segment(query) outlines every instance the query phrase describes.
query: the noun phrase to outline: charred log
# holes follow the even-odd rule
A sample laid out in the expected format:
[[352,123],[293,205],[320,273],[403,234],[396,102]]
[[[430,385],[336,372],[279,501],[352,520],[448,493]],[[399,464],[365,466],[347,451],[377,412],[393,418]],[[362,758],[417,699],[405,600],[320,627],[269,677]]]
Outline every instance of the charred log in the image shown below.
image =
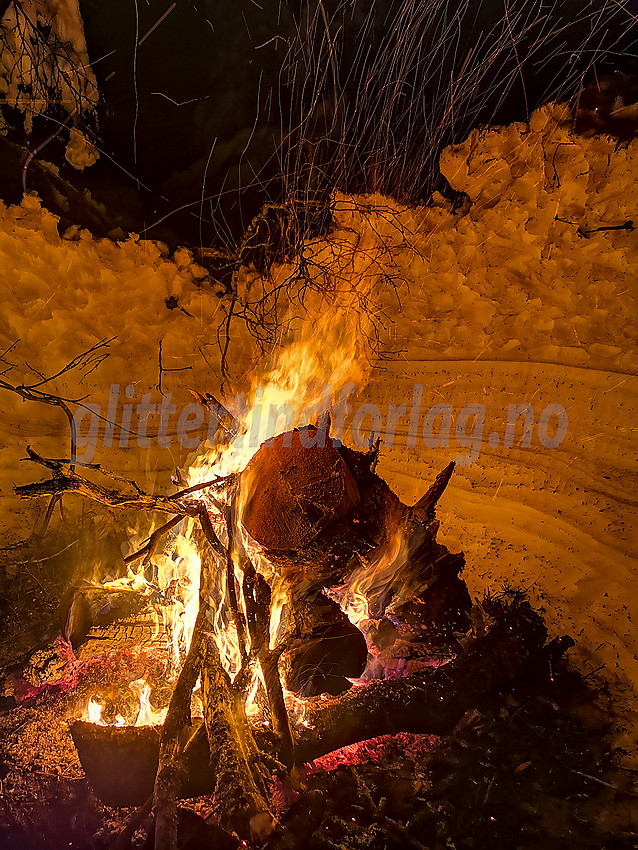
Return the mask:
[[76,719],[69,727],[82,766],[98,798],[107,805],[117,807],[142,806],[152,793],[158,767],[161,727],[151,726],[118,728],[101,726]]
[[263,841],[272,831],[274,820],[267,801],[266,774],[263,770],[259,753],[245,715],[241,700],[232,692],[228,675],[222,666],[217,647],[212,637],[206,636],[202,668],[202,693],[204,708],[204,720],[210,756],[210,765],[213,779],[213,789],[220,808],[222,823],[243,838]]
[[426,586],[418,595],[411,598],[396,611],[399,624],[399,632],[407,635],[411,642],[422,642],[433,650],[447,647],[458,649],[457,634],[463,634],[470,630],[472,602],[466,585],[459,575],[465,563],[463,554],[453,554],[445,551],[432,563],[427,565],[427,571],[415,573]]
[[93,627],[105,628],[141,613],[148,605],[148,600],[138,592],[127,589],[112,590],[89,582],[82,582],[68,590],[61,600],[60,609],[61,630],[64,637],[76,649],[84,642]]
[[336,695],[352,687],[349,678],[359,678],[365,669],[367,657],[367,645],[362,633],[349,620],[336,603],[329,599],[323,594],[315,594],[291,606],[290,615],[295,624],[295,629],[290,639],[286,641],[285,659],[286,663],[285,685],[289,690],[303,697],[307,697],[325,693]]
[[297,742],[299,757],[306,761],[364,739],[395,732],[425,732],[441,735],[449,733],[467,710],[478,705],[488,697],[507,687],[539,657],[548,634],[541,618],[527,603],[522,603],[506,613],[483,638],[473,641],[468,648],[446,664],[406,678],[373,682],[366,686],[353,689],[332,700],[309,700],[304,718],[310,726],[302,732]]
[[292,767],[294,759],[294,748],[289,720],[285,704],[279,669],[280,652],[270,649],[270,637],[271,589],[263,577],[257,573],[252,565],[244,560],[244,577],[243,590],[252,649],[259,663],[261,668],[274,730],[279,739],[279,757],[288,767]]
[[[448,735],[467,711],[481,706],[503,692],[511,689],[519,677],[536,674],[539,669],[549,669],[549,662],[573,645],[570,639],[562,639],[546,645],[546,629],[540,617],[525,602],[514,606],[501,615],[483,637],[474,639],[454,659],[443,665],[402,679],[379,681],[355,688],[331,700],[308,700],[306,719],[313,727],[303,729],[296,737],[296,752],[300,761],[309,761],[347,745],[381,735],[403,731]],[[150,727],[128,730],[77,722],[71,727],[82,764],[96,792],[103,799],[105,771],[114,771],[124,751],[128,760],[136,748],[135,761],[140,778],[147,777],[145,786],[141,784],[133,795],[129,784],[118,805],[142,803],[152,788],[153,768],[157,766],[158,732]],[[202,766],[209,762],[206,735],[196,732],[192,737],[185,762],[186,778],[181,794],[203,793]],[[266,731],[253,730],[252,736],[256,750],[267,751],[272,748],[272,734]],[[111,784],[108,788],[110,805],[118,804],[117,789]],[[233,716],[232,699],[225,695],[225,717]],[[223,788],[218,775],[206,790],[210,793],[216,787]],[[212,750],[216,752],[217,738],[214,734]]]
[[158,765],[153,794],[154,834],[156,850],[173,850],[177,845],[177,829],[178,825],[177,802],[182,770],[180,740],[183,728],[191,722],[191,695],[200,672],[204,643],[203,629],[206,618],[206,608],[200,605],[200,610],[194,627],[190,648],[171,698],[160,741]]

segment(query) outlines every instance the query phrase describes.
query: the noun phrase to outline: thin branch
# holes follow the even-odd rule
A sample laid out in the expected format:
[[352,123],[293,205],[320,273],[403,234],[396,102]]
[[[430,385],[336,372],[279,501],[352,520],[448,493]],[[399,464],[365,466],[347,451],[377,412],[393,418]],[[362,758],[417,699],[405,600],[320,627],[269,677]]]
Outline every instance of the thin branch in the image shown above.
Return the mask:
[[[108,489],[92,482],[76,473],[69,461],[44,458],[27,446],[30,460],[52,470],[55,476],[47,481],[13,487],[18,498],[27,499],[59,495],[69,492],[79,493],[101,504],[126,510],[157,511],[198,518],[204,523],[203,527],[209,541],[217,551],[225,556],[225,550],[216,536],[203,501],[183,498],[196,491],[208,488],[222,489],[234,480],[233,475],[189,487],[169,496],[152,496],[145,493],[134,482],[127,482],[136,488],[136,494],[126,494],[114,489]],[[102,467],[95,465],[102,472]]]
[[183,517],[179,514],[152,532],[148,541],[142,548],[135,552],[126,556],[123,562],[127,565],[133,563],[143,557],[143,565],[148,564],[158,545],[163,536],[182,521]]
[[223,507],[227,531],[228,545],[226,555],[226,587],[228,603],[236,626],[242,665],[247,662],[247,645],[245,624],[243,614],[239,609],[235,584],[235,576],[234,559],[238,546],[236,530],[236,502],[237,490],[232,496],[230,504]]
[[173,497],[159,496],[155,497],[144,494],[127,495],[115,490],[107,489],[88,480],[71,471],[69,474],[58,474],[52,479],[42,482],[14,487],[14,491],[19,498],[28,499],[67,493],[77,493],[101,504],[126,510],[141,511],[156,511],[195,517],[199,515],[201,503],[181,501]]

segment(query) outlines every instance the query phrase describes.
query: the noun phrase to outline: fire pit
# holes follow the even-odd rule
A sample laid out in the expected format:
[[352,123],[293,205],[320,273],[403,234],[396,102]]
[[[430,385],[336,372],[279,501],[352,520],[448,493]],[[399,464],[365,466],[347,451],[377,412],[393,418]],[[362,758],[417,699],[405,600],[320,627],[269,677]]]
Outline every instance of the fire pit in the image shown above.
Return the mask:
[[[92,790],[105,805],[119,809],[135,806],[112,846],[128,846],[143,824],[157,849],[185,846],[191,829],[212,831],[218,841],[287,846],[299,830],[310,835],[324,815],[320,791],[312,789],[322,771],[317,765],[375,763],[388,750],[430,754],[468,713],[495,702],[507,711],[509,691],[524,677],[546,685],[570,638],[548,640],[541,617],[517,594],[473,603],[461,575],[465,559],[437,542],[436,508],[455,469],[450,462],[414,506],[404,505],[375,471],[380,445],[363,452],[348,447],[330,435],[330,417],[324,414],[319,423],[280,433],[262,443],[248,460],[236,451],[246,423],[227,430],[214,452],[191,469],[189,485],[171,496],[158,498],[99,487],[67,465],[29,455],[54,471],[51,480],[16,488],[23,499],[73,491],[104,505],[169,514],[143,545],[124,557],[122,577],[77,585],[62,606],[63,635],[43,657],[33,656],[15,678],[14,694],[22,701],[46,690],[71,691],[84,681],[85,704],[70,724],[73,741]],[[192,798],[211,800],[206,820],[182,806]],[[102,688],[88,690],[91,671],[101,671]],[[231,455],[242,468],[216,475]],[[371,809],[377,821],[388,800]],[[297,823],[301,809],[307,816],[302,829]],[[32,690],[18,688],[30,676]]]

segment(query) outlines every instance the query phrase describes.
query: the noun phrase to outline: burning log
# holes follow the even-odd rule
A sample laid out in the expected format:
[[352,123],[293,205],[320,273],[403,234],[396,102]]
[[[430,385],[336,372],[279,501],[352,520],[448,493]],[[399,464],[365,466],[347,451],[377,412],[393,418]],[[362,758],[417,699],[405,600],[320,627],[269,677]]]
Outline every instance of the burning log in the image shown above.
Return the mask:
[[248,627],[251,640],[252,652],[260,664],[269,704],[274,730],[280,741],[279,757],[288,767],[292,767],[294,759],[293,754],[294,749],[290,724],[284,699],[279,670],[280,651],[270,649],[271,589],[265,580],[246,559],[244,566],[244,576],[243,591],[247,614]]
[[[109,589],[89,582],[82,582],[68,590],[60,603],[60,617],[62,634],[75,650],[86,640],[92,629],[106,629],[110,626],[129,620],[136,621],[136,615],[142,615],[148,606],[148,600],[141,594],[130,588]],[[143,642],[138,640],[136,644],[130,643],[130,645],[139,645]],[[126,641],[122,640],[118,645],[124,645]]]
[[353,451],[331,439],[327,431],[310,425],[284,433],[263,443],[241,475],[242,506],[240,520],[247,532],[263,549],[265,555],[294,596],[302,596],[339,583],[352,567],[352,556],[367,554],[390,541],[409,514],[409,509],[372,470],[376,454]]
[[204,721],[210,756],[210,765],[213,777],[213,790],[222,812],[222,822],[242,837],[262,842],[272,831],[275,823],[267,802],[267,774],[260,772],[261,758],[245,715],[242,703],[232,692],[228,675],[222,666],[217,647],[211,636],[206,636],[202,664],[202,691],[204,707]]
[[153,792],[154,834],[156,850],[169,850],[177,846],[177,799],[182,767],[180,760],[180,736],[185,726],[191,722],[190,711],[191,695],[196,683],[201,666],[203,646],[203,628],[206,615],[206,608],[200,604],[200,609],[195,625],[190,647],[177,683],[174,689],[162,730],[157,769]]
[[[371,616],[380,617],[396,591],[402,591],[404,603],[409,596],[421,593],[434,579],[426,573],[448,551],[434,543],[438,525],[433,521],[435,505],[447,486],[455,464],[449,465],[413,509],[403,504],[383,480],[374,473],[377,449],[365,453],[352,450],[329,438],[329,420],[320,427],[308,426],[282,434],[263,443],[240,476],[241,523],[274,569],[287,595],[291,615],[301,621],[300,612],[308,610],[310,600],[317,602],[324,587],[334,587],[354,572],[375,574],[376,565],[386,560],[393,573],[384,573],[376,597],[371,600]],[[334,635],[326,626],[323,644],[318,646],[319,631],[303,626],[290,636],[297,644],[288,659],[297,672],[314,664],[318,675],[317,687],[336,693],[348,686],[344,677],[357,677],[356,634],[349,635],[336,622]],[[334,668],[337,645],[330,661],[323,650],[330,640],[342,641],[346,659],[352,656],[352,670]],[[297,692],[304,688],[299,675],[291,670],[288,685]],[[304,637],[308,641],[307,653],[298,643]],[[318,692],[312,685],[306,693]],[[317,648],[314,659],[311,645]],[[468,601],[458,599],[461,607]],[[328,687],[331,675],[336,677]]]
[[[305,726],[295,737],[296,756],[300,762],[309,761],[341,747],[381,735],[401,732],[449,734],[467,711],[479,707],[513,686],[517,679],[530,674],[563,653],[573,642],[565,638],[545,644],[547,633],[541,617],[526,603],[517,603],[498,615],[494,624],[482,637],[472,639],[456,658],[442,665],[402,679],[384,680],[357,687],[331,700],[311,698],[306,704]],[[124,740],[130,745],[129,730],[97,726],[76,720],[71,728],[81,762],[96,792],[100,794],[105,770],[114,770],[115,759],[122,757]],[[215,788],[227,798],[219,776],[202,783],[202,765],[208,763],[208,742],[203,732],[195,732],[186,751],[184,784],[180,794],[212,792]],[[153,764],[157,764],[158,734],[151,727],[135,730],[138,740],[137,764],[139,772],[146,764],[144,776],[152,775]],[[253,728],[251,737],[259,751],[268,751],[273,746],[270,732]],[[137,786],[135,801],[141,803],[152,788],[152,780]],[[133,795],[129,784],[120,798],[129,805]],[[233,711],[224,688],[225,712]],[[215,752],[219,740],[213,735],[211,749]],[[211,689],[216,684],[210,678],[207,687]],[[114,805],[113,788],[108,799]],[[123,764],[128,764],[129,752]],[[123,785],[129,779],[123,775]]]
[[243,505],[241,520],[248,533],[267,550],[281,551],[302,549],[339,518],[345,517],[361,500],[356,482],[347,464],[324,430],[309,426],[281,434],[263,444],[242,473],[242,486],[247,495]]

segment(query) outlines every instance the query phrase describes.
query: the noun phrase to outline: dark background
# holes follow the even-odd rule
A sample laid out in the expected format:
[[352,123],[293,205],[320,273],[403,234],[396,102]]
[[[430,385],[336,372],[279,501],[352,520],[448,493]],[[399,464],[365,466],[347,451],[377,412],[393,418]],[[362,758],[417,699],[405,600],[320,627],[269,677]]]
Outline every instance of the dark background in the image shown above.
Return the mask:
[[[80,0],[89,55],[101,95],[96,122],[87,116],[84,127],[102,152],[98,163],[80,174],[64,161],[65,132],[48,142],[29,166],[27,188],[35,188],[55,210],[56,194],[48,184],[54,179],[38,168],[38,158],[53,161],[61,168],[57,190],[69,198],[61,226],[79,222],[100,235],[131,230],[176,245],[228,247],[234,245],[266,201],[292,201],[305,209],[326,197],[333,186],[356,192],[380,191],[408,202],[426,201],[435,188],[447,190],[436,168],[440,149],[480,124],[525,120],[532,110],[550,98],[573,99],[582,87],[608,75],[635,72],[633,20],[638,1],[614,6],[602,0],[449,0],[405,0],[296,2],[281,0]],[[14,128],[1,144],[0,188],[6,201],[19,201],[23,159],[54,132],[63,116],[52,114],[37,120],[31,137],[23,134],[21,116],[5,109]]]

